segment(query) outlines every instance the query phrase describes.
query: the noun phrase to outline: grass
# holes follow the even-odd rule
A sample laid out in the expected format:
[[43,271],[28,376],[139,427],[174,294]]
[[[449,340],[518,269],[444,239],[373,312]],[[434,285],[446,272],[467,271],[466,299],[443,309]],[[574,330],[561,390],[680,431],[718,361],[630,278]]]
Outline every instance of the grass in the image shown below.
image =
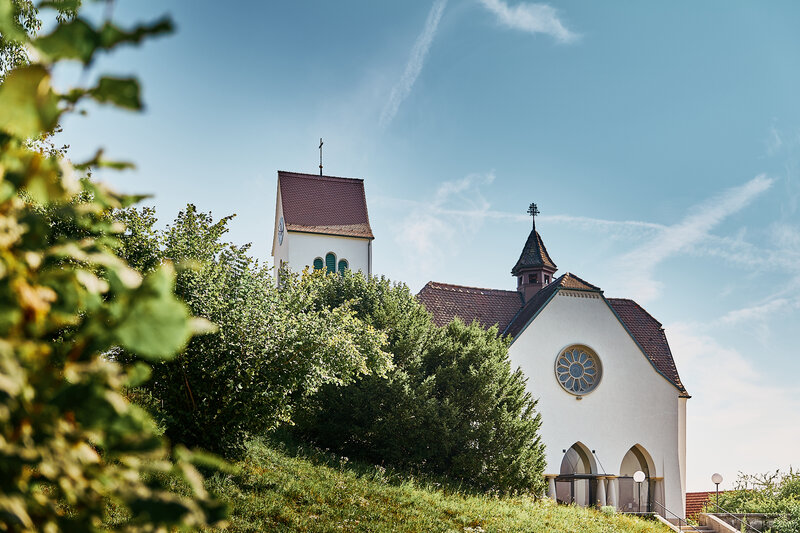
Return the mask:
[[352,468],[344,458],[336,465],[318,452],[295,457],[259,441],[249,446],[246,457],[236,464],[236,474],[216,474],[208,480],[209,488],[229,502],[232,512],[229,531],[374,532],[563,532],[589,533],[618,532],[665,533],[669,530],[655,522],[619,515],[607,515],[593,510],[557,505],[549,501],[535,501],[528,497],[500,497],[469,494],[387,474],[382,468]]

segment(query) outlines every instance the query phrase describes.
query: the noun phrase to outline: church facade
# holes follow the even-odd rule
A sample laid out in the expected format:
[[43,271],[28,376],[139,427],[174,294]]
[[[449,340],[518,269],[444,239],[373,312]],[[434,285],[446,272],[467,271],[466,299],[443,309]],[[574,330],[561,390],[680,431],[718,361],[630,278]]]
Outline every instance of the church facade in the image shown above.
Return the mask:
[[[684,517],[686,453],[686,402],[689,396],[680,379],[662,325],[633,300],[606,297],[600,288],[568,272],[556,278],[557,269],[535,227],[535,219],[533,228],[512,271],[517,287],[516,291],[474,288],[435,282],[428,282],[418,296],[440,326],[457,317],[467,322],[477,321],[486,327],[498,326],[500,334],[512,337],[509,355],[513,367],[520,367],[528,379],[528,389],[538,401],[537,409],[542,415],[541,437],[546,446],[548,496],[561,502],[582,505],[612,506],[623,512],[655,512],[667,518]],[[633,477],[638,471],[645,478],[638,484]]]
[[[512,338],[509,355],[513,367],[521,367],[528,380],[527,385],[542,416],[541,437],[546,446],[547,495],[557,501],[587,506],[609,505],[625,512],[654,512],[669,518],[684,517],[686,470],[686,402],[690,396],[682,384],[662,325],[638,304],[630,299],[607,298],[600,288],[570,273],[557,276],[558,269],[535,226],[536,207],[531,205],[534,225],[511,272],[517,290],[484,289],[429,281],[417,296],[440,326],[457,317],[468,323],[475,321],[488,328],[497,325],[500,334]],[[308,267],[336,273],[348,268],[372,276],[372,235],[367,208],[363,180],[280,171],[279,175],[272,252],[278,280],[283,265],[296,271]]]

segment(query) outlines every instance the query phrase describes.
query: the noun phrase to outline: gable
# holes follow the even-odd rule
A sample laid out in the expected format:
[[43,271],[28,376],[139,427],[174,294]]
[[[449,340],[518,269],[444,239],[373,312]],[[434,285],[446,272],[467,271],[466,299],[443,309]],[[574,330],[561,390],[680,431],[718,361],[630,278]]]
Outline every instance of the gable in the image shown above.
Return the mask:
[[363,179],[346,178],[278,171],[278,184],[286,230],[290,231],[373,239],[364,190]]

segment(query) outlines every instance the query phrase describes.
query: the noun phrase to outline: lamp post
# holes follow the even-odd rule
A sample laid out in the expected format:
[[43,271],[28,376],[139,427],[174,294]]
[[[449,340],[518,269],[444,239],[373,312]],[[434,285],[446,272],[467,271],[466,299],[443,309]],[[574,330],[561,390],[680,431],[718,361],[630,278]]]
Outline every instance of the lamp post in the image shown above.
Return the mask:
[[723,481],[723,477],[718,473],[714,473],[712,476],[712,481],[716,486],[716,504],[718,508],[719,506],[719,486],[722,481]]
[[633,479],[638,485],[638,512],[641,513],[641,484],[645,479],[645,473],[640,470],[633,473]]

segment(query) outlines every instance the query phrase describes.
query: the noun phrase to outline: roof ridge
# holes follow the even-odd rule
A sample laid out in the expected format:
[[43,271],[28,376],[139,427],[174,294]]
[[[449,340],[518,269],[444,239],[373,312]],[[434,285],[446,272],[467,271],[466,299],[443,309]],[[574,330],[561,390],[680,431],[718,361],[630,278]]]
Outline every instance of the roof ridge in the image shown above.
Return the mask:
[[472,291],[479,291],[494,292],[515,294],[519,291],[512,290],[476,287],[460,285],[448,283],[432,281],[428,281],[422,290],[428,287],[434,288],[451,289],[466,289]]
[[337,176],[321,175],[279,170],[277,175],[286,175],[299,178],[320,180],[323,181],[361,182],[365,182],[363,178],[357,178]]
[[[557,281],[560,283],[563,278],[568,277],[572,278],[586,285],[592,289],[602,292],[601,288],[587,281],[573,273],[567,272],[559,277]],[[564,287],[565,289],[569,289],[568,287]]]

